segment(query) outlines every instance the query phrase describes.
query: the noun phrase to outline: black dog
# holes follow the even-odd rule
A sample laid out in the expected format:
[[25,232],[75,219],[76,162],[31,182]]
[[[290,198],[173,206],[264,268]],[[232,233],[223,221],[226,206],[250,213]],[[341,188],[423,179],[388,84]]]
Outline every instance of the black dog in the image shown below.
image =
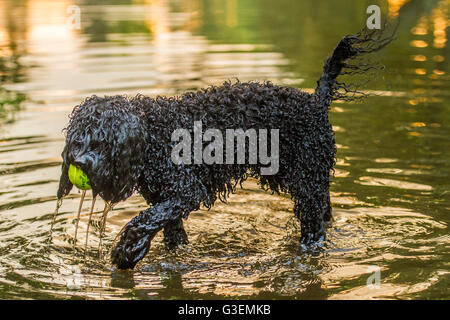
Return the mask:
[[[100,98],[95,96],[88,98],[73,110],[67,130],[66,144],[62,154],[63,159],[61,179],[57,195],[59,199],[68,194],[73,187],[68,178],[69,164],[79,165],[89,178],[94,195],[98,194],[105,200],[114,203],[125,200],[137,190],[152,207],[143,211],[125,226],[119,242],[111,254],[112,262],[120,269],[133,268],[148,252],[151,240],[163,228],[165,244],[171,248],[188,241],[181,220],[203,205],[210,209],[218,197],[223,201],[236,186],[250,176],[259,178],[260,186],[275,192],[285,192],[290,194],[294,202],[294,212],[301,222],[301,238],[303,243],[308,244],[325,238],[325,224],[331,217],[329,190],[330,173],[335,163],[336,150],[333,130],[328,118],[328,110],[332,100],[348,98],[349,87],[335,80],[342,73],[363,73],[370,68],[367,64],[349,64],[361,54],[377,51],[390,42],[391,38],[381,38],[377,33],[364,30],[357,34],[343,38],[325,63],[324,72],[313,95],[294,88],[277,86],[270,83],[235,83],[225,82],[222,86],[209,88],[196,92],[188,92],[179,97],[158,97],[154,99],[139,95],[133,98],[118,96]],[[279,171],[273,175],[264,175],[260,173],[261,164],[175,164],[170,157],[175,143],[170,137],[176,129],[184,128],[193,131],[194,121],[201,121],[203,129],[216,128],[224,131],[228,129],[279,129]]]

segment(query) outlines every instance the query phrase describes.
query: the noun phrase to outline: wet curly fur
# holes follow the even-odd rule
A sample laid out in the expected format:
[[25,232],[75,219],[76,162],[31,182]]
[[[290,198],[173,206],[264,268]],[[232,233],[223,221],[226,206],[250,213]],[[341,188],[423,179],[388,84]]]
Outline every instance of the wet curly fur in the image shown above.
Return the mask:
[[[332,217],[329,192],[330,174],[335,163],[336,150],[333,130],[328,118],[328,110],[332,100],[349,98],[348,93],[353,91],[335,79],[346,70],[352,72],[365,71],[366,65],[350,64],[358,55],[378,50],[391,41],[366,30],[354,35],[344,37],[324,64],[324,72],[314,93],[310,94],[294,88],[277,86],[269,82],[230,83],[226,82],[221,86],[214,86],[195,92],[189,92],[177,97],[161,97],[151,98],[140,95],[130,98],[123,96],[98,97],[92,96],[73,109],[67,129],[66,142],[62,155],[63,159],[61,179],[57,195],[59,199],[68,194],[73,187],[68,178],[69,164],[79,165],[89,177],[94,195],[99,195],[105,200],[114,203],[125,200],[136,191],[140,193],[151,207],[141,212],[125,226],[117,245],[111,252],[112,263],[121,269],[133,268],[148,252],[151,241],[158,232],[163,229],[165,243],[170,249],[188,241],[182,220],[202,205],[209,208],[219,199],[224,201],[237,185],[250,176],[258,178],[262,188],[278,193],[289,193],[294,203],[294,213],[301,221],[301,241],[306,245],[325,238],[325,223]],[[279,171],[274,175],[260,175],[261,164],[206,164],[178,165],[171,161],[171,152],[176,142],[171,141],[172,131],[181,128],[192,130],[195,121],[202,121],[203,131],[209,128],[228,129],[279,129]]]

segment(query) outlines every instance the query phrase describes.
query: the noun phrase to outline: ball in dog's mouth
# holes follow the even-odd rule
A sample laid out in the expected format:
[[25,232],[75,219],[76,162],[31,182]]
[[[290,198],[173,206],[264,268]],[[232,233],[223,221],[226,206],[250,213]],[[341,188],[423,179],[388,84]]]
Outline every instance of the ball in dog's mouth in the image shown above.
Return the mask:
[[89,179],[85,173],[84,173],[80,167],[70,164],[68,172],[68,174],[70,182],[78,188],[82,190],[86,190],[91,189],[91,187]]

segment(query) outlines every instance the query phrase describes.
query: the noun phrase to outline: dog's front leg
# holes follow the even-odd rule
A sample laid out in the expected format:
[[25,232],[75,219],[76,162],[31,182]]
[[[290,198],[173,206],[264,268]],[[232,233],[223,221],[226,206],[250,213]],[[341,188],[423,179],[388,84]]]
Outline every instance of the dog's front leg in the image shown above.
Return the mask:
[[112,263],[120,269],[131,269],[145,256],[149,249],[151,241],[159,231],[165,227],[170,222],[178,221],[187,209],[182,203],[183,202],[172,199],[157,204],[149,209],[143,211],[126,225],[122,233],[118,244],[113,250],[111,254]]

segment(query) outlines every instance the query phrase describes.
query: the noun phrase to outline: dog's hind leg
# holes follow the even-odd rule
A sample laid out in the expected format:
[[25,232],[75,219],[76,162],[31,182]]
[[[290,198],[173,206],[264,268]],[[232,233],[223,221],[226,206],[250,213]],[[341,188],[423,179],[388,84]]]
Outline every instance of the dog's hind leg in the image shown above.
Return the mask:
[[326,222],[327,214],[327,207],[324,194],[319,193],[312,193],[314,194],[303,195],[294,200],[294,214],[300,219],[301,225],[301,242],[307,245],[325,239]]
[[309,178],[303,180],[293,177],[293,182],[297,181],[289,188],[294,201],[294,212],[297,218],[299,218],[301,225],[301,242],[307,245],[325,239],[326,223],[331,217],[331,207],[329,199],[329,175],[328,171],[322,168],[310,168],[311,170],[305,175]]
[[183,226],[183,222],[181,218],[177,219],[178,220],[169,221],[166,225],[163,230],[164,236],[164,242],[167,248],[170,250],[174,249],[180,245],[188,243],[188,238]]

